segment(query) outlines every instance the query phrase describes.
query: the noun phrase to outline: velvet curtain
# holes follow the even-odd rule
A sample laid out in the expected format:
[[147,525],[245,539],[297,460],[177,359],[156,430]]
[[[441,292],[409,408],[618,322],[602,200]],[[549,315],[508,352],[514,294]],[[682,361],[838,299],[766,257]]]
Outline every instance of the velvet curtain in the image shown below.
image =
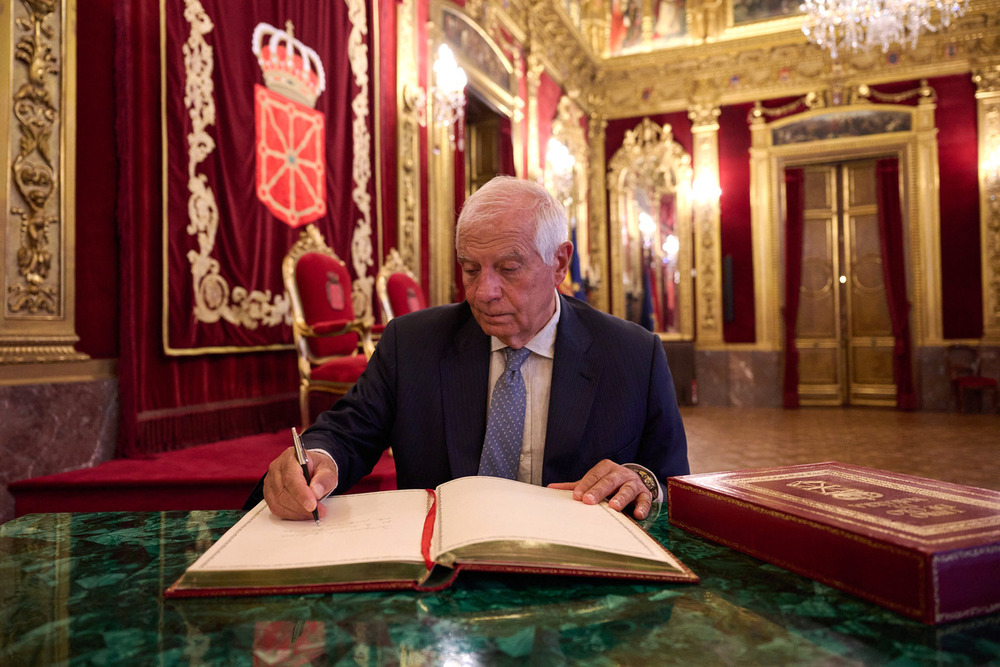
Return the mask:
[[876,165],[877,179],[878,219],[883,272],[886,294],[894,339],[893,374],[897,388],[896,392],[897,408],[905,410],[916,409],[916,400],[912,377],[909,313],[911,308],[906,295],[906,277],[903,247],[903,231],[900,204],[898,160],[894,157],[879,160]]
[[804,209],[804,174],[802,169],[785,169],[785,205],[786,215],[785,238],[785,304],[783,310],[785,359],[783,389],[783,404],[785,408],[795,408],[799,407],[798,390],[798,373],[799,355],[795,344],[801,280]]
[[[201,240],[164,220],[161,126],[161,108],[169,114],[168,134],[181,139],[169,143],[167,175],[183,176],[170,156],[189,145],[180,124],[207,120],[217,162],[203,163],[194,178],[211,187],[217,198],[220,231],[214,239],[219,270],[230,270],[229,283],[281,291],[280,260],[296,236],[296,231],[272,218],[260,225],[244,218],[244,213],[260,219],[252,169],[255,162],[253,114],[233,117],[194,118],[183,102],[187,92],[175,69],[167,68],[166,99],[160,102],[160,3],[114,3],[116,23],[116,128],[120,166],[118,216],[120,240],[121,328],[120,387],[122,422],[120,455],[141,456],[184,446],[282,428],[295,422],[298,380],[294,353],[287,349],[203,355],[197,348],[219,344],[226,346],[255,345],[253,328],[222,321],[215,330],[172,300],[195,301],[190,283],[175,293],[163,272],[175,269],[168,277],[180,281],[182,269],[191,274],[190,254],[202,251]],[[325,141],[340,148],[334,159],[326,159],[327,214],[315,220],[330,245],[345,259],[351,257],[352,230],[360,216],[355,200],[373,197],[373,180],[367,192],[358,192],[351,180],[353,141],[357,127],[350,108],[362,85],[345,62],[345,46],[351,38],[372,52],[369,35],[353,31],[346,3],[217,0],[202,4],[212,25],[199,24],[203,39],[198,55],[210,55],[216,66],[209,83],[214,99],[245,105],[254,99],[252,82],[261,82],[261,72],[250,47],[253,26],[262,20],[281,28],[289,18],[305,44],[330,43],[338,55],[322,55],[326,71]],[[189,38],[170,27],[169,17],[183,16],[184,6],[179,0],[166,0],[168,59]],[[193,346],[183,357],[164,354],[171,335],[179,348]],[[176,214],[178,202],[168,191],[166,215]],[[313,9],[324,12],[322,21],[315,21]],[[182,18],[192,32],[198,22]],[[291,340],[284,325],[280,340]],[[217,111],[229,109],[223,101]],[[163,301],[171,304],[165,315]]]

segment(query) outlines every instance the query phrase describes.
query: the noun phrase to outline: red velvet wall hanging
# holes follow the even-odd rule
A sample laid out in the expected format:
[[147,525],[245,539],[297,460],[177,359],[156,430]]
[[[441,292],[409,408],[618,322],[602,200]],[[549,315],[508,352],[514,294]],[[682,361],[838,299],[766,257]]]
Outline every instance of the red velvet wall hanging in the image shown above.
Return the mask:
[[[240,11],[234,11],[233,0],[202,0],[198,6],[174,0],[163,5],[164,132],[166,164],[164,183],[165,296],[164,343],[167,353],[230,352],[290,343],[290,312],[281,279],[281,260],[297,237],[296,228],[314,222],[328,242],[363,277],[372,263],[372,191],[371,98],[366,37],[368,24],[363,0],[353,9],[349,3],[269,1],[240,4]],[[370,304],[371,291],[356,282],[354,297]],[[357,240],[370,244],[366,257],[358,258]]]
[[[318,213],[314,221],[330,244],[353,269],[355,283],[373,281],[376,242],[371,115],[373,89],[371,17],[363,0],[342,3],[212,0],[196,3],[166,0],[162,18],[157,3],[116,3],[117,124],[121,170],[119,209],[122,286],[121,365],[122,455],[138,455],[294,424],[297,374],[291,351],[204,355],[208,350],[261,349],[291,340],[282,317],[274,317],[281,307],[280,261],[298,234],[290,225]],[[254,83],[266,88],[294,121],[277,137],[315,166],[319,151],[325,152],[322,176],[316,170],[294,188],[276,193],[270,209],[258,196],[257,123],[259,104]],[[290,20],[294,39],[318,54],[326,85],[312,107],[278,85],[268,86],[254,47],[254,31],[262,22],[286,32]],[[302,60],[282,61],[283,38],[265,38],[269,54],[278,53],[277,67],[305,67]],[[324,187],[325,211],[293,203],[300,194],[318,201],[317,182]],[[324,115],[323,141],[309,133],[317,114]],[[283,202],[310,212],[276,214]],[[166,152],[161,151],[162,112],[166,113]],[[318,64],[310,59],[311,79],[318,85]],[[203,314],[213,308],[221,315],[215,323]],[[164,356],[165,347],[186,357]],[[166,39],[160,52],[161,18]],[[196,291],[193,276],[208,288]],[[213,220],[214,227],[193,221]],[[165,95],[160,99],[161,71]]]

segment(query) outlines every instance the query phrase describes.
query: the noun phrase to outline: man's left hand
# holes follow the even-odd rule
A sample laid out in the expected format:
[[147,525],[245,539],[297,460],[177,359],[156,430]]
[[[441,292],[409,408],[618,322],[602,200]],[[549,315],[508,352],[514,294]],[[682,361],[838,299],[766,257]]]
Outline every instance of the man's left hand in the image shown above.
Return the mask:
[[634,502],[633,516],[640,520],[645,519],[651,510],[652,502],[652,495],[636,472],[605,458],[597,464],[577,482],[550,483],[549,488],[572,490],[574,499],[593,505],[608,497],[609,507],[617,511],[622,511]]

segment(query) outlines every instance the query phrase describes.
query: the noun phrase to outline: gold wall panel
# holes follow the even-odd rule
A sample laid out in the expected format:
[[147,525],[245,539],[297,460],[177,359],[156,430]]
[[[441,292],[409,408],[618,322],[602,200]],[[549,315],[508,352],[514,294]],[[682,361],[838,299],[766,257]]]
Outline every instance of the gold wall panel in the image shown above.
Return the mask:
[[7,105],[0,121],[4,149],[0,160],[4,181],[2,202],[4,226],[0,241],[3,272],[2,306],[0,321],[0,364],[86,360],[86,356],[74,350],[76,342],[74,305],[75,289],[75,179],[76,5],[72,0],[50,3],[17,1],[0,3],[0,44],[4,53],[0,82],[0,97]]
[[1000,343],[1000,59],[994,58],[986,62],[975,72],[973,79],[976,84],[977,111],[979,128],[980,188],[980,216],[983,298],[984,342],[995,344]]

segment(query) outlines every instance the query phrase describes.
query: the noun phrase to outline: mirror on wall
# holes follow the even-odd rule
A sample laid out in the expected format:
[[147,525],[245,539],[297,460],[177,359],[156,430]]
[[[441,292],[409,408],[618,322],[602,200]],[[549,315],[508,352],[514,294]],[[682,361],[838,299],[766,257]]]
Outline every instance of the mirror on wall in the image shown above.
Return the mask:
[[612,311],[615,315],[636,322],[666,339],[693,339],[693,257],[691,203],[692,168],[690,155],[673,139],[670,124],[661,126],[645,117],[640,124],[626,134],[622,145],[609,162],[608,186],[611,230],[611,273],[619,279],[612,281]]

